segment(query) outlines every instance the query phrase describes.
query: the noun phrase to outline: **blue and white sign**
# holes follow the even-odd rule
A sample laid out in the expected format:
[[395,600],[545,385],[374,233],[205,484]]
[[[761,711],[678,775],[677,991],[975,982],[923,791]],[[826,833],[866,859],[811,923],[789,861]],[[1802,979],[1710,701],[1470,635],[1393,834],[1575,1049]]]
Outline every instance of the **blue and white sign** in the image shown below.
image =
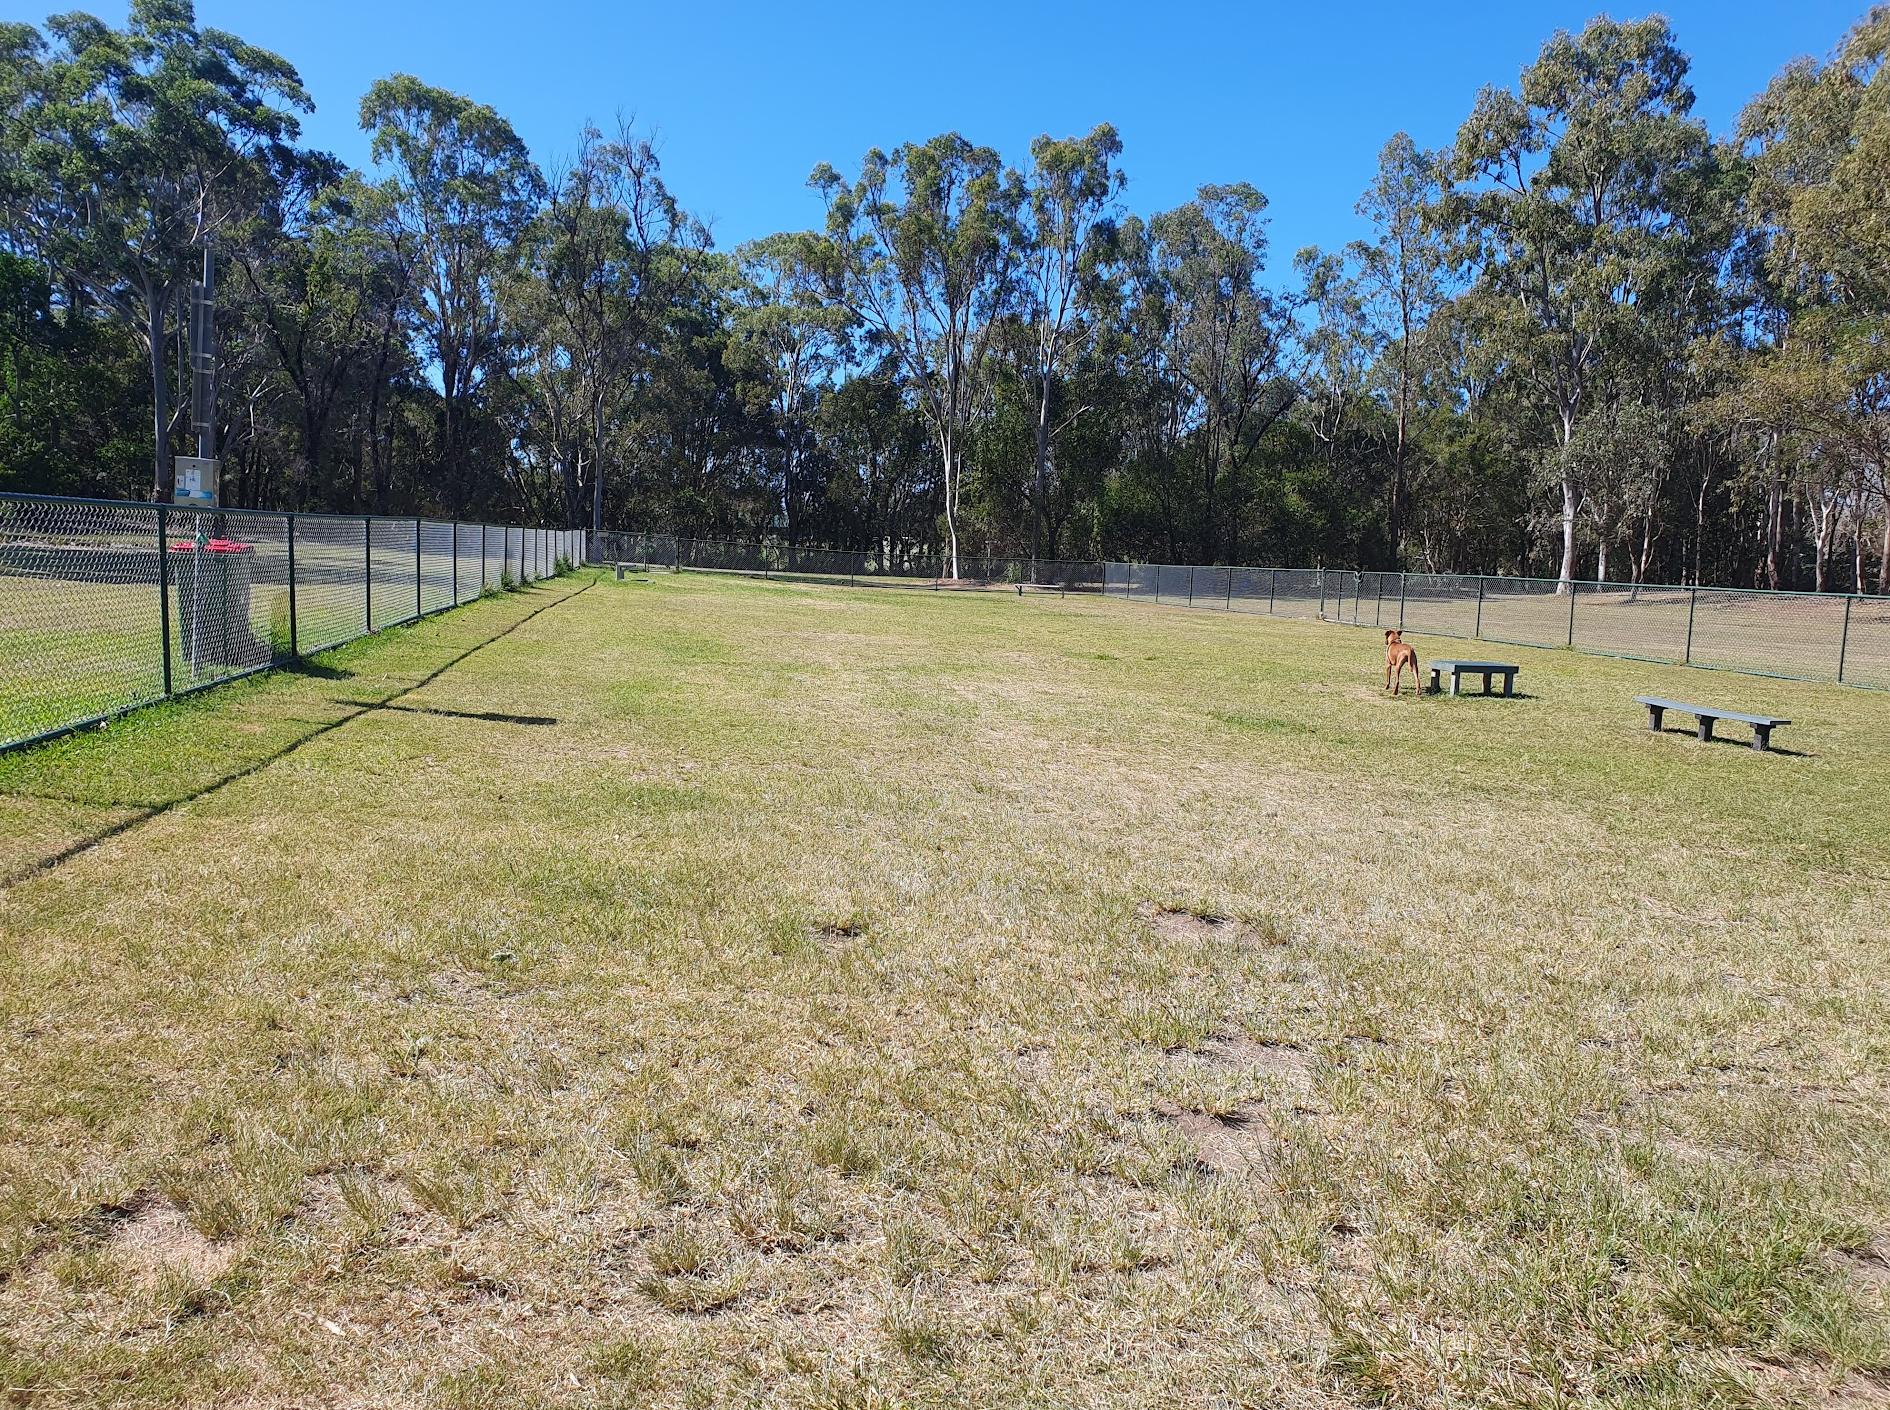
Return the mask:
[[178,505],[215,509],[219,503],[220,479],[220,462],[213,458],[177,456],[174,463],[175,468],[174,503]]

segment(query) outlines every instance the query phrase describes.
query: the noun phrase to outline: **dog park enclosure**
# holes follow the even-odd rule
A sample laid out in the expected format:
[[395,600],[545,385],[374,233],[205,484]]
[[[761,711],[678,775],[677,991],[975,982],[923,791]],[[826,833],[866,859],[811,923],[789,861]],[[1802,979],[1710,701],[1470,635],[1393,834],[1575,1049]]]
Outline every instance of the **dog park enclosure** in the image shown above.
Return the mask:
[[534,581],[582,558],[582,535],[568,531],[417,518],[280,513],[24,496],[0,496],[0,748],[331,648],[353,638],[470,601],[491,588]]

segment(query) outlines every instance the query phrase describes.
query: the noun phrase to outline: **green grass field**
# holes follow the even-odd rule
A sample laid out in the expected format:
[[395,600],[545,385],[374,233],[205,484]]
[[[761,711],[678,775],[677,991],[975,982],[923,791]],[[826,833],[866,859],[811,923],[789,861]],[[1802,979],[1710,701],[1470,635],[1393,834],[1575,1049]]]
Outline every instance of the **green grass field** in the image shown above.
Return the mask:
[[[0,1402],[37,1406],[785,1406],[1868,1405],[1890,1403],[1890,845],[1890,696],[1519,649],[1521,700],[1386,697],[1379,640],[1369,631],[1080,598],[851,590],[682,574],[623,584],[578,573],[0,762]],[[1631,695],[1645,690],[1790,714],[1774,755],[1647,731]],[[1423,658],[1468,645],[1418,638]]]

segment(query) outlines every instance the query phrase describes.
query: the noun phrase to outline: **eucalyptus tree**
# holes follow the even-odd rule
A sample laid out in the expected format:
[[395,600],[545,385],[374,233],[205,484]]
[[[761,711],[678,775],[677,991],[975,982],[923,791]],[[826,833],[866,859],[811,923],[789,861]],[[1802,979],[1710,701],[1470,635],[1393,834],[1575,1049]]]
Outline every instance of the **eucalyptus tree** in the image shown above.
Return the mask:
[[1391,566],[1397,566],[1401,554],[1413,426],[1425,370],[1423,335],[1449,292],[1449,250],[1435,222],[1442,187],[1439,156],[1421,150],[1407,133],[1398,132],[1382,148],[1373,180],[1356,205],[1356,212],[1373,222],[1374,238],[1353,243],[1347,250],[1357,267],[1363,320],[1376,336],[1378,370],[1391,405],[1392,446],[1387,501],[1387,535]]
[[826,239],[818,252],[824,294],[861,324],[870,348],[890,356],[903,374],[932,433],[940,467],[942,504],[951,576],[959,574],[959,505],[969,433],[986,375],[986,355],[995,323],[1012,291],[1019,254],[1018,213],[1023,197],[1021,180],[991,148],[975,146],[955,132],[918,144],[904,144],[889,155],[875,148],[865,156],[858,179],[850,183],[823,162],[808,181],[827,203]]
[[1083,137],[1055,139],[1043,134],[1033,140],[1020,235],[1022,312],[1033,332],[1032,378],[1035,384],[1034,463],[1031,498],[1033,560],[1041,555],[1054,447],[1058,435],[1088,409],[1080,401],[1057,418],[1056,398],[1060,383],[1094,340],[1097,323],[1091,307],[1100,289],[1103,267],[1112,256],[1117,217],[1116,203],[1126,181],[1116,164],[1123,148],[1115,128],[1105,122]]
[[1215,562],[1234,549],[1225,489],[1246,472],[1259,439],[1296,399],[1283,372],[1292,327],[1291,308],[1266,288],[1266,198],[1250,184],[1201,186],[1195,199],[1142,223],[1134,218],[1123,225],[1132,336],[1140,345],[1145,368],[1165,391],[1166,409],[1152,427],[1161,442],[1156,453],[1174,464],[1192,463],[1196,476],[1191,497],[1196,549]]
[[1789,65],[1745,111],[1738,130],[1752,176],[1746,208],[1760,248],[1763,290],[1774,333],[1749,365],[1746,383],[1735,399],[1769,435],[1791,434],[1823,463],[1811,471],[1822,482],[1836,461],[1862,496],[1875,498],[1883,517],[1878,588],[1890,593],[1890,211],[1884,176],[1890,165],[1890,8],[1878,5],[1849,32],[1830,61],[1820,66],[1804,59]]
[[47,20],[45,37],[26,26],[8,26],[0,39],[1,84],[9,94],[6,197],[12,239],[135,330],[147,355],[152,417],[152,495],[167,499],[172,482],[168,359],[174,315],[201,266],[204,247],[267,201],[274,166],[300,131],[296,115],[312,106],[289,62],[222,30],[198,28],[191,0],[134,0],[123,31],[77,11]]
[[1559,579],[1566,590],[1575,575],[1582,484],[1568,453],[1580,420],[1613,370],[1610,356],[1631,337],[1637,301],[1667,277],[1671,263],[1686,256],[1690,232],[1683,208],[1704,186],[1714,155],[1704,125],[1693,119],[1687,62],[1664,18],[1623,23],[1598,17],[1579,34],[1557,33],[1523,73],[1519,92],[1486,87],[1459,133],[1448,173],[1457,184],[1442,204],[1442,217],[1459,228],[1470,265],[1497,294],[1505,316],[1491,328],[1515,375],[1553,418],[1555,457],[1567,464],[1554,474],[1562,547]]
[[789,544],[801,541],[804,501],[810,487],[804,481],[814,458],[818,398],[837,378],[848,352],[851,328],[845,309],[822,298],[818,237],[802,233],[779,234],[742,246],[737,253],[741,276],[733,314],[733,353],[751,375],[749,384],[764,401],[778,443],[781,467],[779,508]]
[[392,389],[413,374],[415,238],[391,217],[393,197],[386,185],[370,182],[328,157],[300,153],[288,167],[273,208],[232,245],[234,275],[226,283],[253,338],[288,389],[287,405],[294,430],[290,462],[278,467],[290,502],[335,508],[388,510],[395,476],[386,435]]
[[391,221],[413,241],[415,252],[416,312],[423,356],[436,368],[442,394],[438,471],[446,504],[455,514],[469,507],[479,480],[470,425],[479,391],[497,364],[505,331],[496,287],[543,193],[543,179],[510,124],[492,108],[402,74],[377,81],[361,101],[359,126],[370,135],[373,161],[386,170]]
[[1302,381],[1306,392],[1301,403],[1314,438],[1324,449],[1329,467],[1342,452],[1361,412],[1368,406],[1367,378],[1385,348],[1381,334],[1367,320],[1366,297],[1356,273],[1348,267],[1345,258],[1310,246],[1296,253],[1294,264],[1302,285],[1301,304],[1312,317],[1297,335],[1304,357]]
[[519,238],[520,258],[505,289],[516,335],[535,374],[530,381],[560,475],[565,522],[579,524],[587,501],[593,530],[601,528],[609,467],[616,442],[609,429],[647,373],[657,322],[681,282],[692,277],[695,261],[708,244],[706,231],[681,208],[662,180],[653,145],[621,120],[613,139],[591,126],[581,133],[575,159],[549,186],[548,195]]

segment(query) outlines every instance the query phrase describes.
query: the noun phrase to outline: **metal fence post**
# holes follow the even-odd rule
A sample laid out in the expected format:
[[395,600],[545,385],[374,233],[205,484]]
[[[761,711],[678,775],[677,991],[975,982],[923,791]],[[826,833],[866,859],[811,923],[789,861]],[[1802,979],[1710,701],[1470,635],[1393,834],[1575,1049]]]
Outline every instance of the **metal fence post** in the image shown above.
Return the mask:
[[295,524],[297,516],[292,513],[287,516],[287,564],[289,584],[289,617],[290,657],[299,657],[298,614],[297,609]]
[[1478,582],[1478,593],[1476,607],[1475,621],[1473,629],[1473,639],[1481,639],[1481,623],[1485,595],[1486,579],[1483,575],[1479,575]]
[[364,543],[364,634],[372,632],[372,579],[373,575],[372,552],[372,517],[363,515]]
[[458,568],[458,535],[459,523],[456,518],[451,521],[451,590],[453,606],[459,605]]
[[1268,615],[1274,615],[1279,571],[1276,567],[1270,570],[1270,580],[1268,610]]
[[1326,615],[1326,577],[1325,570],[1322,565],[1318,570],[1319,600],[1318,615],[1322,621]]
[[1233,576],[1235,570],[1231,565],[1223,569],[1226,573],[1226,589],[1224,609],[1231,611],[1232,590],[1234,581]]
[[1192,565],[1189,570],[1187,606],[1192,607],[1193,603],[1195,578],[1198,570]]
[[1374,627],[1380,626],[1382,619],[1383,593],[1383,572],[1378,572],[1375,576],[1375,596]]
[[1577,584],[1572,578],[1568,583],[1569,601],[1569,608],[1567,628],[1567,645],[1572,648],[1574,643]]
[[1848,595],[1845,600],[1838,661],[1837,678],[1838,683],[1844,683],[1848,645],[1848,637],[1854,598]]
[[171,627],[168,518],[168,506],[161,503],[157,506],[157,539],[161,630],[162,642],[162,669],[163,693],[168,696],[173,692],[173,673]]
[[416,574],[415,595],[415,620],[419,620],[423,614],[422,579],[423,575],[422,558],[422,521],[420,516],[415,516],[415,570]]
[[1400,583],[1398,627],[1401,632],[1405,627],[1408,578],[1408,572],[1400,569]]
[[1683,664],[1690,665],[1691,661],[1698,588],[1696,584],[1689,588],[1689,611],[1683,660]]

